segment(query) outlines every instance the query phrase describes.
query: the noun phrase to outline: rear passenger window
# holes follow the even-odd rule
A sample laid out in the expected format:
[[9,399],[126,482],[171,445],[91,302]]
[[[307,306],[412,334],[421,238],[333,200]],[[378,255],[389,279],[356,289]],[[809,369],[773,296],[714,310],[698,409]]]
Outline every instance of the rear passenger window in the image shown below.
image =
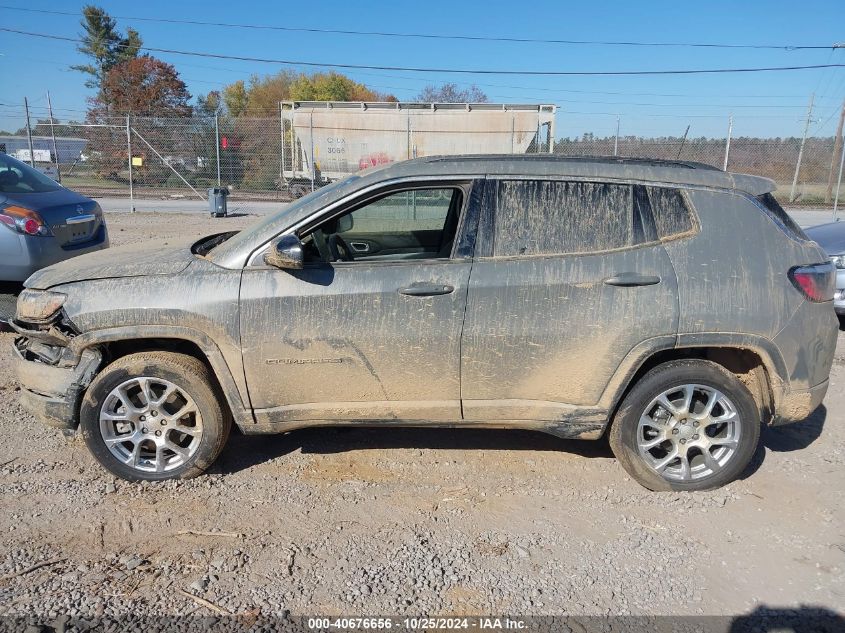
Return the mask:
[[494,254],[500,256],[572,253],[584,253],[625,247],[633,244],[633,189],[632,185],[600,183],[520,180],[522,181],[498,181],[494,241]]
[[660,238],[670,237],[691,231],[693,227],[692,215],[680,190],[666,187],[653,187],[645,187],[647,192],[655,224]]

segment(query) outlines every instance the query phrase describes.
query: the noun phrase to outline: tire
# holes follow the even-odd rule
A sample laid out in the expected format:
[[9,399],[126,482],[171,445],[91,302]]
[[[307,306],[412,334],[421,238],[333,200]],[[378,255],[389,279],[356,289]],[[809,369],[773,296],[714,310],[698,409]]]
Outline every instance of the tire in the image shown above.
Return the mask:
[[231,427],[231,418],[220,404],[220,396],[212,376],[204,364],[191,356],[168,352],[143,352],[120,358],[102,370],[89,387],[81,404],[80,426],[84,440],[95,459],[110,472],[128,481],[154,481],[192,478],[204,473],[215,461],[226,443]]
[[[702,360],[678,360],[659,365],[644,375],[625,396],[612,422],[609,434],[609,442],[614,454],[628,474],[644,487],[654,491],[699,491],[716,489],[739,477],[752,459],[759,441],[761,424],[759,410],[751,393],[735,375],[716,363]],[[656,400],[664,394],[667,407]],[[706,415],[708,406],[712,406],[711,415]],[[684,409],[689,400],[692,404]]]

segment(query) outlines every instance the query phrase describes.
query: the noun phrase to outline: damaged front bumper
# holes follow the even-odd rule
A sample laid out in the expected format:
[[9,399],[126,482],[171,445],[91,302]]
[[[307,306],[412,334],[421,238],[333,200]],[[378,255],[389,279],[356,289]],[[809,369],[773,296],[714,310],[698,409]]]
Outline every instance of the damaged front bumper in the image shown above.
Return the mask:
[[84,349],[78,359],[74,358],[65,347],[59,345],[54,333],[29,330],[12,320],[12,326],[21,336],[13,344],[17,377],[21,388],[21,405],[39,417],[49,426],[65,430],[75,430],[79,423],[79,407],[82,396],[94,377],[102,361],[102,353],[94,348]]

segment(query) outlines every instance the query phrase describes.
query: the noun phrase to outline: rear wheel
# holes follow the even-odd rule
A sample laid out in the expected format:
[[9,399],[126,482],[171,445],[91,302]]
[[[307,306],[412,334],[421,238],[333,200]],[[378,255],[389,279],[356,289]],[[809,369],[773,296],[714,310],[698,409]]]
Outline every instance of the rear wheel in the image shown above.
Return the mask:
[[613,421],[609,436],[611,448],[627,472],[642,485],[652,490],[709,490],[723,486],[738,477],[749,463],[759,442],[760,428],[759,411],[751,394],[735,375],[715,363],[701,360],[681,360],[663,364],[648,372],[632,389],[623,401]]
[[131,481],[195,477],[208,469],[221,452],[230,431],[231,421],[222,409],[210,375],[205,365],[193,357],[167,352],[146,352],[126,356],[107,366],[91,384],[81,405],[81,429],[88,448],[101,465],[116,475]]

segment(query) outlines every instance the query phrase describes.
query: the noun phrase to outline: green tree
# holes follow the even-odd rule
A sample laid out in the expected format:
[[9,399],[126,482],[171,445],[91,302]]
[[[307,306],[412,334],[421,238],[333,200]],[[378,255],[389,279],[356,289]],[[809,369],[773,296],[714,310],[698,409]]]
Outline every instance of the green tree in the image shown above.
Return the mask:
[[221,114],[223,109],[223,103],[221,94],[218,90],[213,90],[205,95],[197,95],[197,104],[195,107],[195,112],[198,116],[207,117],[212,117]]
[[137,57],[142,44],[141,36],[135,29],[128,28],[125,36],[118,31],[116,21],[101,8],[94,5],[86,5],[82,11],[83,18],[81,24],[83,31],[80,44],[76,49],[91,59],[91,63],[71,66],[71,68],[89,75],[86,86],[99,89],[107,73],[116,65]]
[[310,74],[300,74],[290,87],[290,99],[296,101],[373,101],[385,99],[385,97],[373,91],[364,85],[356,82],[348,77],[336,72]]
[[247,91],[244,83],[241,79],[231,84],[225,86],[223,90],[223,101],[229,114],[234,117],[240,116],[246,113],[247,109],[248,97]]
[[[32,126],[32,134],[35,136],[50,136],[52,131],[57,137],[61,136],[66,137],[80,136],[82,129],[79,123],[74,121],[70,121],[66,124],[62,124],[59,120],[54,118],[52,130],[49,119],[38,119],[36,123]],[[13,134],[22,136],[27,134],[26,127],[21,127]]]

